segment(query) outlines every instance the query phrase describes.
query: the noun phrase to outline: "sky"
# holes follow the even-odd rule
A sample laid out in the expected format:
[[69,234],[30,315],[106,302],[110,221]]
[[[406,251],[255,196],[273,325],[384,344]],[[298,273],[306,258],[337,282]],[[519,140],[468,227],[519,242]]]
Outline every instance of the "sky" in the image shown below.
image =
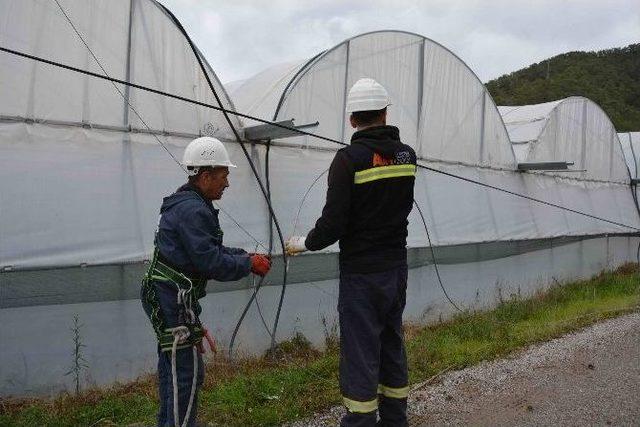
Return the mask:
[[314,1],[276,0],[159,0],[176,15],[207,59],[223,83],[247,78],[270,66],[283,62],[306,59],[355,35],[373,30],[390,29],[404,30],[421,34],[447,47],[470,66],[484,82],[561,53],[579,50],[598,50],[640,42],[640,0],[510,0],[446,0],[318,0]]

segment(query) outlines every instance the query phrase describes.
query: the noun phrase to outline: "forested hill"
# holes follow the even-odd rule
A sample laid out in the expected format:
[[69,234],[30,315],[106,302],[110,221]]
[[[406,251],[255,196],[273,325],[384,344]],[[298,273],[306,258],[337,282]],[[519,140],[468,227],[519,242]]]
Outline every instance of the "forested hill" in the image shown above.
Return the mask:
[[614,123],[617,131],[640,131],[640,44],[633,44],[623,48],[617,48],[593,52],[571,52],[562,54],[491,81],[486,84],[497,105],[520,105],[546,102],[577,95],[586,97],[598,103],[607,113]]

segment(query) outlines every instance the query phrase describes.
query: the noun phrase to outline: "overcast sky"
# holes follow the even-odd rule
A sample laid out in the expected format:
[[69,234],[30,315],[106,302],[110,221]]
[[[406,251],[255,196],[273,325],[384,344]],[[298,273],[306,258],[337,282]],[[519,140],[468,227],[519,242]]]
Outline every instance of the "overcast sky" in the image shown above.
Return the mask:
[[318,0],[314,1],[276,0],[161,0],[180,20],[198,47],[202,50],[220,79],[225,83],[246,78],[272,65],[282,62],[308,58],[352,36],[372,30],[395,29],[419,33],[446,46],[467,63],[485,82],[491,79],[560,53],[578,50],[597,50],[640,42],[640,0],[530,0],[476,0]]

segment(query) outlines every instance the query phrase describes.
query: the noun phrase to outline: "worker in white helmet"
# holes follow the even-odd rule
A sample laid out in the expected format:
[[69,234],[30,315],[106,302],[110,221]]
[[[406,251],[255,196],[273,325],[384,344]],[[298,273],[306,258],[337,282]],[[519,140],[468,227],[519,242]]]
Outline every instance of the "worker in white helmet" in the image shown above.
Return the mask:
[[182,164],[188,175],[188,182],[163,200],[158,229],[156,234],[154,255],[142,283],[141,296],[144,309],[151,321],[158,339],[158,373],[160,405],[158,419],[158,426],[190,426],[195,425],[198,391],[204,380],[204,369],[202,361],[203,337],[211,339],[199,319],[201,309],[198,300],[206,295],[207,280],[234,281],[253,273],[262,276],[267,274],[271,266],[270,261],[265,255],[249,254],[242,249],[223,246],[223,235],[218,218],[218,211],[212,205],[212,200],[219,200],[228,186],[229,168],[237,167],[231,162],[224,144],[212,137],[202,137],[192,141],[185,149]]
[[408,390],[407,363],[403,339],[402,318],[406,297],[407,275],[407,257],[406,244],[408,216],[412,208],[416,165],[415,151],[400,141],[398,128],[386,125],[389,97],[384,87],[371,78],[362,78],[355,83],[348,93],[346,112],[349,116],[351,126],[357,129],[351,139],[350,145],[338,151],[329,169],[326,203],[321,216],[307,236],[294,236],[287,240],[287,252],[292,255],[308,250],[319,250],[339,241],[340,278],[338,307],[340,330],[340,386],[347,412],[341,422],[341,426],[375,426],[378,411],[380,416],[379,426],[407,426],[406,405]]

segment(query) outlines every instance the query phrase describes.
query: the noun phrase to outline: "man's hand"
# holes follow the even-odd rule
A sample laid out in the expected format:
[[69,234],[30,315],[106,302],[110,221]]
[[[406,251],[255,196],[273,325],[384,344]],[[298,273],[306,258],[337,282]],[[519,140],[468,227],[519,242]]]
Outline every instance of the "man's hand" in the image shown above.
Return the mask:
[[260,254],[255,254],[250,256],[251,262],[251,271],[255,274],[263,277],[268,273],[271,267],[271,262],[267,256]]
[[208,343],[210,350],[215,354],[217,354],[217,344],[215,338],[210,334],[208,329],[204,327],[203,332],[204,330],[204,337]]
[[299,253],[307,251],[305,244],[306,238],[305,236],[291,236],[285,243],[285,249],[288,255],[293,256],[297,255]]

